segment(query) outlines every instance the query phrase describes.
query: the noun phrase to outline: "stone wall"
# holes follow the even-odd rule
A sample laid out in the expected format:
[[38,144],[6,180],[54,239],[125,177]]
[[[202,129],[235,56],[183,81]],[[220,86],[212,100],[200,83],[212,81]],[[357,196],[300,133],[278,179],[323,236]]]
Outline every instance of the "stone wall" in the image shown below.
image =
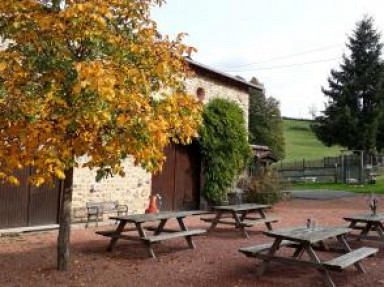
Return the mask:
[[[143,213],[148,205],[148,198],[151,192],[151,175],[146,172],[140,167],[135,167],[132,160],[128,160],[124,163],[126,175],[124,178],[118,176],[106,179],[99,183],[95,182],[95,172],[85,168],[78,168],[74,170],[74,186],[73,201],[74,221],[82,221],[86,218],[85,207],[87,202],[113,201],[118,200],[120,204],[127,204],[129,213]],[[208,102],[212,99],[219,97],[228,99],[237,103],[243,108],[247,124],[248,122],[248,94],[243,90],[227,83],[224,81],[220,81],[212,77],[199,75],[186,81],[186,87],[189,94],[196,95],[197,88],[203,88],[205,93],[204,103]]]
[[148,205],[148,200],[151,190],[151,174],[148,173],[140,167],[134,167],[133,160],[129,159],[124,162],[124,166],[126,173],[126,177],[115,176],[112,178],[104,179],[100,182],[95,181],[96,172],[92,171],[87,168],[78,168],[74,169],[74,174],[73,183],[74,187],[73,196],[73,218],[75,222],[83,221],[86,217],[86,211],[85,207],[87,202],[119,201],[119,204],[124,204],[128,206],[128,211],[130,214],[143,213]]
[[204,104],[215,98],[224,98],[235,102],[243,109],[247,128],[248,126],[248,118],[249,98],[249,94],[244,90],[234,86],[224,81],[219,80],[208,76],[199,75],[192,78],[187,79],[186,84],[186,88],[188,93],[192,95],[196,95],[198,88],[203,88],[205,93],[205,98],[203,102]]

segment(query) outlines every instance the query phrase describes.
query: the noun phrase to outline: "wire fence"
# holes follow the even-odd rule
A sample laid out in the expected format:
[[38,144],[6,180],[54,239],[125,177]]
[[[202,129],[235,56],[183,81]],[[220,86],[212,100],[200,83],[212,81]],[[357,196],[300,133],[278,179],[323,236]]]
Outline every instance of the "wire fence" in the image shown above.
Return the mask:
[[326,157],[319,159],[306,160],[306,159],[289,162],[280,162],[275,167],[283,180],[291,182],[332,182],[355,183],[365,183],[370,181],[374,181],[377,176],[381,173],[381,168],[384,162],[384,155],[373,155],[360,153],[358,154],[341,155],[336,157]]

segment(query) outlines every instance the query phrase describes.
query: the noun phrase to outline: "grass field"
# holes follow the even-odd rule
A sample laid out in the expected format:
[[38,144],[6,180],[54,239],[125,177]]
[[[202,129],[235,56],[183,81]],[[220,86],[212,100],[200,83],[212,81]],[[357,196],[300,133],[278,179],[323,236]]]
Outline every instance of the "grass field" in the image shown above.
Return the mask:
[[356,185],[347,184],[325,183],[306,183],[294,184],[292,187],[293,190],[306,190],[323,189],[336,190],[349,191],[361,193],[369,193],[384,194],[384,175],[377,178],[376,184]]
[[[340,146],[330,147],[330,148],[323,145],[315,136],[310,127],[310,121],[305,121],[288,119],[284,119],[284,128],[286,144],[286,157],[283,161],[290,161],[306,159],[316,159],[330,156],[339,155],[341,147]],[[327,183],[302,183],[293,185],[292,189],[297,190],[320,189],[338,190],[365,193],[369,193],[371,192],[379,194],[384,194],[384,174],[377,179],[376,184],[358,185],[345,184]]]
[[327,147],[322,144],[316,137],[312,131],[310,127],[310,121],[295,120],[289,119],[284,119],[284,129],[286,145],[286,156],[284,160],[285,161],[302,160],[303,158],[308,159],[315,159],[324,157],[329,156],[339,155],[341,147],[337,146],[331,147]]

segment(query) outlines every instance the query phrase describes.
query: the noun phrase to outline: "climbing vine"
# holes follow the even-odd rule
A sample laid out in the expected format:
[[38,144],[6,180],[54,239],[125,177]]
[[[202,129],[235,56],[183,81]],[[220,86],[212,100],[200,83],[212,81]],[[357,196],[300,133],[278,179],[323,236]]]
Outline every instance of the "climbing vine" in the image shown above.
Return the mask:
[[251,153],[247,138],[247,133],[243,110],[235,103],[227,100],[218,98],[213,100],[205,106],[203,114],[203,124],[200,130],[200,141],[204,170],[204,193],[207,199],[212,202],[219,203],[225,199],[230,188],[238,175],[248,163],[251,157]]

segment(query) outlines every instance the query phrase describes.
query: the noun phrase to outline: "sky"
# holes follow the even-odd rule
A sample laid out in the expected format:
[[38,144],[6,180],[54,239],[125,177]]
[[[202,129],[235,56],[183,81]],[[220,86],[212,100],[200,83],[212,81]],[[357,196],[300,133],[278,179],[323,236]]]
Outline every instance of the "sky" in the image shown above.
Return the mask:
[[327,79],[331,70],[338,68],[343,54],[348,52],[345,46],[348,37],[355,28],[355,24],[366,15],[373,16],[377,30],[384,33],[384,0],[260,0],[167,0],[167,4],[152,11],[153,18],[157,21],[160,32],[174,37],[180,32],[188,33],[185,43],[197,48],[198,52],[193,55],[193,59],[228,73],[241,76],[249,80],[254,76],[264,84],[267,96],[272,96],[280,100],[282,116],[300,118],[311,118],[310,110],[315,108],[319,114],[327,101],[321,91],[322,86],[327,87]]

